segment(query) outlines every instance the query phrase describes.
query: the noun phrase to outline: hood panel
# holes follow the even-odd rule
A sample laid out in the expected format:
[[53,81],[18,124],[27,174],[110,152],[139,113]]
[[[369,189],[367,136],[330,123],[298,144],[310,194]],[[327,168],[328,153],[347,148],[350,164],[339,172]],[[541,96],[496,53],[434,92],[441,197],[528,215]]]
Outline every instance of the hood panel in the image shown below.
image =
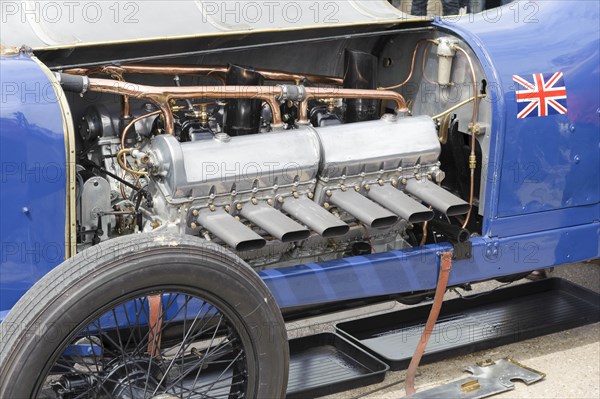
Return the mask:
[[294,30],[313,28],[386,23],[398,23],[417,19],[396,9],[385,0],[339,1],[315,2],[302,1],[294,2],[254,1],[250,2],[193,0],[161,1],[117,2],[73,2],[65,1],[51,2],[23,1],[3,4],[2,32],[1,45],[6,46],[18,46],[25,45],[35,50],[46,50],[104,44],[162,40],[271,31]]

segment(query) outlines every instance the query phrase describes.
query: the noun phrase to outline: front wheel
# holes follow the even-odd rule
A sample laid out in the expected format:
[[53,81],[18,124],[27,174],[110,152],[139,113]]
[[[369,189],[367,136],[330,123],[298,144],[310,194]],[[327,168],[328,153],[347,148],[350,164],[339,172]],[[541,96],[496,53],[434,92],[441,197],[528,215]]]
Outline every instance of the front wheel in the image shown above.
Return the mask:
[[125,399],[168,398],[283,398],[287,384],[288,354],[286,331],[280,311],[266,286],[248,265],[222,248],[190,236],[145,234],[110,240],[81,253],[57,267],[38,282],[13,308],[2,324],[2,346],[0,350],[0,398],[121,398]]

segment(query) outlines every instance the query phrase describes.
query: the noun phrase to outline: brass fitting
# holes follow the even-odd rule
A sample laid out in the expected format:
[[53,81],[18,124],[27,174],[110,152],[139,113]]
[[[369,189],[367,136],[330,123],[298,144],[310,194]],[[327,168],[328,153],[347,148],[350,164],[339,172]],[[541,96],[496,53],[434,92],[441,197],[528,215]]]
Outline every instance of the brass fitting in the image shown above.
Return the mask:
[[471,154],[469,157],[469,168],[473,170],[476,169],[477,163],[476,159],[476,155],[475,154]]

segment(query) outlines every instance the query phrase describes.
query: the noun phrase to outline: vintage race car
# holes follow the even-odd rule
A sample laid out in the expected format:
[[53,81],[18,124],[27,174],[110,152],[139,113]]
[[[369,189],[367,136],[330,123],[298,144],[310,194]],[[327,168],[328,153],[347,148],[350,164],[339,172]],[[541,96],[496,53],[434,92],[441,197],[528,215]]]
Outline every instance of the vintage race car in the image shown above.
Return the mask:
[[308,312],[312,315],[389,299],[415,304],[437,290],[490,279],[520,279],[531,271],[599,257],[600,207],[600,50],[598,2],[522,1],[480,14],[441,18],[411,17],[382,0],[310,2],[157,1],[147,2],[2,2],[0,148],[1,159],[0,398],[283,398],[288,384],[288,344],[284,319]]

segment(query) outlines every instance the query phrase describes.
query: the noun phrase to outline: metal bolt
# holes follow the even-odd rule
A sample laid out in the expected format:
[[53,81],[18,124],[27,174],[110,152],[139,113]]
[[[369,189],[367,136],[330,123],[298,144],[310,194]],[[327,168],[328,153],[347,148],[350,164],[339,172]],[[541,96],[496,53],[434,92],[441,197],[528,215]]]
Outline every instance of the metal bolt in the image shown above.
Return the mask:
[[330,208],[330,204],[326,202],[323,204],[323,206],[325,209],[329,209]]
[[231,206],[230,205],[226,205],[224,208],[224,210],[228,213],[230,212],[231,208]]
[[241,203],[237,203],[236,206],[236,208],[238,211],[242,210],[243,206]]
[[427,174],[427,179],[431,181],[432,179],[433,181],[432,175],[431,174]]
[[386,183],[384,181],[383,179],[379,179],[378,182],[379,185],[382,186]]
[[421,180],[421,176],[422,178],[421,174],[417,173],[416,175],[415,173],[415,179],[417,180]]
[[240,221],[240,217],[238,216],[233,217],[238,221]]
[[267,203],[270,207],[271,206],[273,205],[273,201],[270,197],[267,201]]
[[356,192],[360,192],[361,189],[360,186],[359,187],[358,185],[354,187],[354,189]]
[[297,199],[298,199],[300,195],[299,194],[298,192],[294,191],[293,193],[293,197]]
[[196,217],[199,216],[199,211],[196,209],[195,208],[192,212],[192,215]]
[[402,178],[401,180],[401,184],[404,185],[408,184],[407,183],[407,179],[406,178]]
[[340,187],[341,191],[345,192],[346,190],[347,192],[347,186],[342,184]]
[[253,205],[257,205],[258,204],[258,200],[254,197],[252,199],[251,197],[251,202]]
[[194,229],[198,227],[196,223],[191,223],[190,226],[193,230]]
[[279,196],[277,199],[278,203],[282,204],[283,202],[284,204],[284,198],[283,196]]
[[391,184],[393,187],[397,187],[398,183],[399,182],[395,179],[393,179],[391,180]]
[[307,195],[309,199],[313,199],[314,198],[314,194],[311,192],[309,193],[307,194],[309,195]]
[[364,187],[365,190],[368,191],[369,191],[371,187],[370,186],[369,184],[366,184]]
[[212,212],[215,212],[216,210],[216,208],[214,204],[210,204],[209,206],[209,210]]
[[327,190],[326,193],[327,196],[330,197],[332,196],[332,192],[331,190]]

